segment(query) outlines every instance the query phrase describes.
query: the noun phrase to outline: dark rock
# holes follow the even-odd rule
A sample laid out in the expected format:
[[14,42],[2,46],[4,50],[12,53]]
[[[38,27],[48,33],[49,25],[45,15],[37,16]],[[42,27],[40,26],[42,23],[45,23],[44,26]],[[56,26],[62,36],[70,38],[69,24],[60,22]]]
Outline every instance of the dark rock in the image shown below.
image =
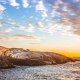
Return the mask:
[[12,64],[14,63],[10,63],[8,60],[1,57],[0,58],[0,69],[2,69],[13,68],[16,67]]
[[27,50],[27,52],[31,50],[27,49],[26,52]]

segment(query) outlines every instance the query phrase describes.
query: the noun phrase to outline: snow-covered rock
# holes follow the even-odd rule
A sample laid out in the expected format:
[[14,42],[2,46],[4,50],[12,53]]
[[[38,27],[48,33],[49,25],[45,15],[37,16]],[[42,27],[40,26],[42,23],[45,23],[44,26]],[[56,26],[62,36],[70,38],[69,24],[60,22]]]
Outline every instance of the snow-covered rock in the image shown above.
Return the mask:
[[55,53],[49,52],[42,52],[28,51],[30,50],[27,51],[23,49],[19,48],[13,48],[9,49],[1,55],[4,57],[4,56],[9,57],[10,57],[9,60],[10,58],[9,62],[10,61],[16,65],[34,65],[32,66],[37,65],[44,65],[49,64],[50,65],[55,64],[59,64],[68,62],[73,61],[74,63],[74,59],[69,58],[65,56]]

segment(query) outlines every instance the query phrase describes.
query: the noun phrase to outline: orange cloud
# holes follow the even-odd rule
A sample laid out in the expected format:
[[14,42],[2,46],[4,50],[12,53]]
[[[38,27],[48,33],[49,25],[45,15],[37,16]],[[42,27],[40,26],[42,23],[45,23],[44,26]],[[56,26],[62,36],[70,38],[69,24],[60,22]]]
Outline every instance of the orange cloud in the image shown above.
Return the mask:
[[29,35],[19,34],[15,34],[17,35],[13,35],[10,37],[6,37],[8,38],[1,37],[1,40],[5,39],[10,40],[22,40],[23,38],[23,40],[27,39],[32,40],[39,40],[41,38]]
[[4,40],[6,38],[0,37],[0,40]]
[[28,44],[35,45],[40,45],[42,43],[30,43]]

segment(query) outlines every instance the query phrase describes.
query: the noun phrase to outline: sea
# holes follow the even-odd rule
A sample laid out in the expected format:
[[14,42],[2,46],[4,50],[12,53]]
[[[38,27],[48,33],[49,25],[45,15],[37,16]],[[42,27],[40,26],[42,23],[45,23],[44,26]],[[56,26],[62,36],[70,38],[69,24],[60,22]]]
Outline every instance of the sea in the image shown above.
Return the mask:
[[19,66],[15,65],[16,67],[17,68],[5,69],[0,69],[0,80],[80,80],[80,61],[75,61],[77,62],[70,62],[62,64],[54,65],[50,65],[36,66]]

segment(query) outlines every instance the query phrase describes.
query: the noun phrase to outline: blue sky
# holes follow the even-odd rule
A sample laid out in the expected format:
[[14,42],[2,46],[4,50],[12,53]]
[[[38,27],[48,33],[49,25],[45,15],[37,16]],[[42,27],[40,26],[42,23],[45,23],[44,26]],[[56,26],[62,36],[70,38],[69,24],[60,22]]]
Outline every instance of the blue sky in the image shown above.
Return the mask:
[[68,55],[68,56],[72,54],[77,54],[77,56],[80,52],[80,48],[79,50],[80,44],[80,0],[0,0],[0,45],[7,47],[17,47],[26,49],[28,48],[31,50],[44,51],[48,51],[57,52],[61,54]]

